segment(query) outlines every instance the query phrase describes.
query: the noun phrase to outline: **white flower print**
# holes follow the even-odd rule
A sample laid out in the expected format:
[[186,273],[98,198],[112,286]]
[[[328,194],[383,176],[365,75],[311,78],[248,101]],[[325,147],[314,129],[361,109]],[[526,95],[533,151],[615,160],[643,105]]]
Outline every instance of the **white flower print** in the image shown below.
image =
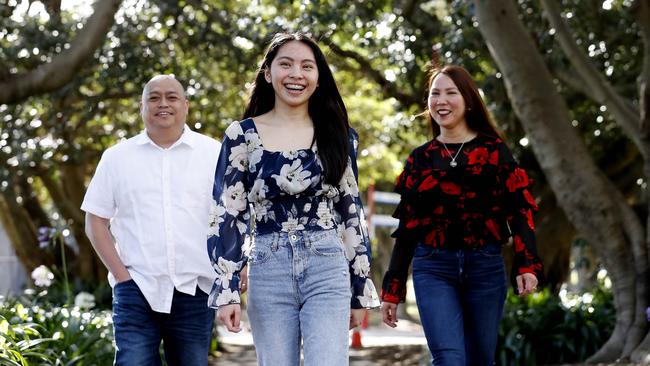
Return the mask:
[[296,159],[300,156],[300,152],[297,150],[293,150],[295,151],[284,151],[280,154],[285,158],[290,160],[294,160]]
[[232,147],[229,155],[230,165],[234,167],[241,172],[245,172],[248,166],[248,153],[246,143],[242,143],[238,145],[233,147]]
[[329,229],[333,228],[335,223],[334,220],[334,216],[327,202],[321,201],[318,206],[316,214],[318,218],[317,224],[321,227],[325,229]]
[[268,191],[268,187],[265,185],[265,181],[262,179],[256,179],[253,185],[250,189],[250,193],[248,194],[248,198],[250,202],[261,202],[266,200],[266,195]]
[[224,221],[223,217],[226,211],[224,207],[217,204],[216,200],[212,199],[210,208],[209,212],[208,229],[208,238],[215,236],[219,236],[219,224]]
[[377,292],[373,282],[369,279],[366,279],[363,294],[356,297],[364,308],[375,308],[381,305],[380,304]]
[[346,228],[342,233],[342,239],[344,246],[346,258],[351,261],[358,252],[362,253],[366,252],[366,249],[362,242],[362,238],[357,231],[356,227],[350,227]]
[[235,216],[239,214],[239,212],[244,211],[247,207],[247,203],[245,197],[245,192],[244,187],[242,182],[237,182],[235,185],[226,187],[223,197],[225,209],[229,215]]
[[224,257],[219,257],[217,263],[213,263],[213,267],[217,275],[216,281],[224,288],[228,288],[232,279],[234,272],[238,271],[241,267],[241,263],[237,263],[223,258]]
[[232,290],[228,288],[220,292],[217,297],[216,304],[217,306],[221,306],[230,304],[234,304],[241,303],[239,293],[238,291],[232,291]]
[[225,134],[230,140],[236,140],[239,136],[243,134],[243,131],[241,127],[240,123],[236,122],[231,124],[230,124],[228,128],[226,129]]
[[280,229],[284,232],[289,232],[297,230],[304,230],[304,225],[300,224],[297,218],[289,217],[286,221],[282,223],[282,229]]
[[348,164],[339,184],[339,188],[341,192],[340,192],[342,196],[353,195],[351,196],[356,197],[359,195],[358,186],[356,182],[355,176],[350,164]]
[[367,277],[369,273],[370,269],[370,263],[368,259],[368,256],[364,254],[365,255],[359,255],[354,259],[354,263],[352,265],[353,271],[354,269],[354,274],[361,277]]
[[311,182],[310,175],[311,177],[311,171],[303,169],[300,160],[295,160],[291,165],[287,164],[283,165],[280,171],[280,175],[275,174],[271,176],[276,180],[276,182],[279,188],[288,193],[294,195],[304,191],[304,190],[310,186]]
[[254,129],[250,129],[245,133],[246,141],[246,145],[248,156],[248,162],[251,172],[255,172],[257,165],[261,160],[263,152],[262,142],[260,136],[254,132]]

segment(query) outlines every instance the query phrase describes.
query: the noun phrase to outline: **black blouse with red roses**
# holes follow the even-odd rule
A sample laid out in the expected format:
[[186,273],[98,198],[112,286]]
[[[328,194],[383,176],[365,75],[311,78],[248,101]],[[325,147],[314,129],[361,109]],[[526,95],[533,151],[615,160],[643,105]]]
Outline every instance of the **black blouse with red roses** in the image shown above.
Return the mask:
[[395,191],[401,195],[401,200],[393,216],[400,220],[399,227],[393,234],[396,240],[389,268],[384,278],[381,297],[383,301],[397,303],[404,301],[408,271],[416,245],[420,243],[438,248],[455,249],[469,249],[481,247],[487,243],[505,243],[512,234],[513,239],[514,257],[512,280],[519,274],[534,273],[540,281],[543,275],[541,262],[537,255],[532,212],[537,210],[536,202],[528,190],[531,183],[525,171],[519,167],[508,148],[501,139],[480,133],[464,145],[456,158],[457,167],[449,166],[453,156],[455,156],[462,144],[447,144],[448,152],[442,143],[435,139],[415,149],[408,158],[403,171],[397,179]]

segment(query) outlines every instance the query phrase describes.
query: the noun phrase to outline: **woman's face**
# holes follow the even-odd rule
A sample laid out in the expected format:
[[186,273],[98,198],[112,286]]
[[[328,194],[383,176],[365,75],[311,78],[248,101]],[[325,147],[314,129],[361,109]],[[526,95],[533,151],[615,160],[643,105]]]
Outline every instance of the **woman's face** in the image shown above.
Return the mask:
[[310,47],[299,41],[291,41],[280,47],[276,56],[273,60],[269,68],[265,69],[265,78],[267,82],[271,83],[275,93],[275,99],[276,107],[280,103],[293,108],[303,106],[307,106],[309,99],[316,89],[318,85],[319,73],[314,55]]
[[451,78],[445,74],[441,73],[434,78],[429,91],[428,104],[429,112],[436,123],[443,129],[453,129],[459,126],[467,127],[467,123],[465,117],[466,108],[465,101],[459,90]]

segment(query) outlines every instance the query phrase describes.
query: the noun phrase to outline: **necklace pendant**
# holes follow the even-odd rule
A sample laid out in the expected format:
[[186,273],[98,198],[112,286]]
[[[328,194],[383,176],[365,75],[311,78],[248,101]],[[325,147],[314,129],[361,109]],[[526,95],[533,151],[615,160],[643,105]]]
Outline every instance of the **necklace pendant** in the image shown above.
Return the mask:
[[456,161],[455,160],[451,160],[450,165],[452,168],[457,166],[458,165]]

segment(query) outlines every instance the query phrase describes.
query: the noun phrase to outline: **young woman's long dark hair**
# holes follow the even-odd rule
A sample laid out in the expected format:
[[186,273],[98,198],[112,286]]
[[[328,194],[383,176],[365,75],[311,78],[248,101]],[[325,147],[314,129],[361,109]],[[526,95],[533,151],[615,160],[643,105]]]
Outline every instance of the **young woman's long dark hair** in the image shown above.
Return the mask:
[[[486,134],[495,137],[500,137],[493,120],[490,115],[481,97],[475,82],[467,70],[460,66],[456,65],[446,65],[439,67],[433,67],[430,72],[427,83],[427,96],[429,92],[434,79],[440,74],[444,74],[451,78],[464,99],[466,108],[465,117],[468,127],[472,130]],[[433,132],[434,138],[440,134],[440,126],[434,121],[430,111],[428,109],[424,113],[431,126]]]
[[280,48],[285,44],[291,41],[298,41],[308,46],[313,52],[319,73],[318,86],[310,98],[308,104],[308,112],[314,124],[314,132],[319,156],[324,170],[325,182],[338,185],[347,166],[348,154],[349,124],[347,111],[327,62],[325,56],[315,41],[301,33],[278,33],[272,39],[266,51],[264,59],[257,72],[250,97],[243,118],[259,116],[273,109],[275,104],[275,95],[272,85],[265,80],[264,73],[270,67]]

